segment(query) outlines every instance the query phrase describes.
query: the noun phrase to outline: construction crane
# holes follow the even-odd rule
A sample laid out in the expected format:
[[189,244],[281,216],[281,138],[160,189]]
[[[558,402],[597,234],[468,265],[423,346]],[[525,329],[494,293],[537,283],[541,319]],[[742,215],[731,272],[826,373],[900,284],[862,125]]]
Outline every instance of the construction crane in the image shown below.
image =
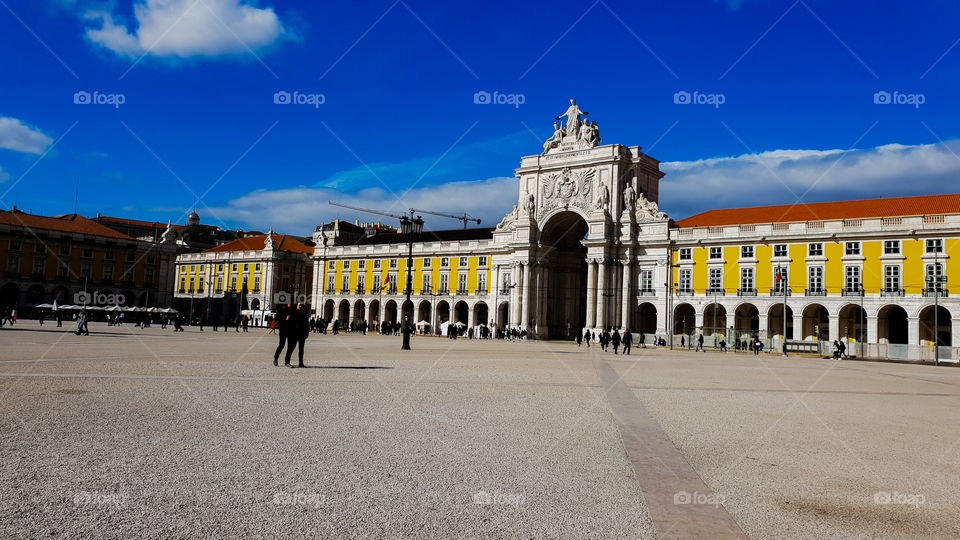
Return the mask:
[[467,228],[468,222],[476,222],[477,226],[481,223],[481,219],[473,217],[465,213],[461,215],[455,215],[411,208],[411,212],[415,212],[423,214],[426,214],[449,218],[458,220],[462,222],[465,230]]
[[332,201],[327,201],[331,205],[336,206],[362,212],[380,215],[390,217],[397,219],[412,219],[415,211],[413,208],[409,210],[409,215],[393,213],[348,205]]

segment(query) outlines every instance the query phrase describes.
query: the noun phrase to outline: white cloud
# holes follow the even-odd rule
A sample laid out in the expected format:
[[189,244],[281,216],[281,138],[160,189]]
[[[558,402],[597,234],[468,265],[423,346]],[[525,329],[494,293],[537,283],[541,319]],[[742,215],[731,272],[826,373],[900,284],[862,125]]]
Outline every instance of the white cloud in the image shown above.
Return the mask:
[[133,57],[145,54],[166,58],[184,58],[196,56],[215,56],[231,54],[243,54],[266,47],[285,37],[291,37],[272,8],[258,8],[250,5],[244,0],[147,0],[134,6],[135,29],[131,30],[111,12],[93,9],[86,12],[84,18],[100,23],[99,28],[87,28],[86,35],[89,40],[122,56]]
[[[486,180],[453,182],[415,188],[406,193],[398,190],[395,195],[381,188],[371,188],[352,193],[345,193],[329,188],[298,188],[275,190],[260,190],[230,201],[223,207],[211,207],[211,221],[218,219],[243,223],[249,228],[264,230],[272,226],[275,230],[304,235],[310,234],[319,225],[337,218],[344,220],[379,221],[396,226],[392,218],[353,211],[329,205],[328,201],[332,200],[350,205],[402,214],[411,207],[453,214],[467,213],[482,220],[481,226],[495,226],[518,200],[518,186],[515,178],[491,178]],[[462,227],[460,222],[450,219],[425,215],[426,228],[436,230]]]
[[25,124],[19,119],[7,117],[0,117],[0,148],[3,148],[20,152],[32,154],[41,154],[53,143],[53,139],[39,130]]
[[890,144],[867,149],[843,150],[779,150],[736,156],[687,161],[661,163],[661,169],[668,174],[661,183],[660,195],[661,207],[673,217],[681,218],[714,208],[754,206],[855,199],[960,192],[960,141],[951,141],[945,144],[915,145]]

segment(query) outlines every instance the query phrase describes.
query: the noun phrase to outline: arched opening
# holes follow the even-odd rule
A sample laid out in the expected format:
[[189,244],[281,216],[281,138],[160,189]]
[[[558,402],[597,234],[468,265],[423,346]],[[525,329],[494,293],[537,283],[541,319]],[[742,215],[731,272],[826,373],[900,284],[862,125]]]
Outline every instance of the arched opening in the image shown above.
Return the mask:
[[933,306],[927,306],[920,312],[920,340],[929,342],[933,342],[936,336],[936,344],[941,347],[947,347],[952,346],[952,337],[951,329],[952,327],[951,314],[945,307],[941,306],[937,308]]
[[337,319],[340,321],[341,325],[349,323],[350,315],[350,305],[348,300],[345,299],[340,302],[339,306]]
[[488,308],[485,302],[478,302],[474,307],[474,326],[484,325],[488,325]]
[[[250,309],[253,310],[259,310],[260,308],[260,300],[257,298],[252,298],[250,302]],[[332,307],[331,305],[331,309],[332,311]]]
[[379,300],[371,300],[370,304],[369,304],[367,320],[371,325],[376,325],[380,323],[380,304]]
[[657,311],[655,306],[647,301],[638,305],[634,319],[635,330],[640,333],[647,334],[652,334],[656,333],[657,327]]
[[455,306],[454,310],[455,314],[455,318],[454,322],[465,324],[469,323],[468,322],[468,312],[469,310],[466,302],[460,301]]
[[435,310],[436,316],[436,324],[438,327],[444,323],[450,320],[450,307],[448,302],[444,300],[438,301]]
[[431,306],[429,301],[424,300],[419,304],[416,323],[427,322],[425,323],[430,324],[431,320]]
[[877,330],[878,328],[878,343],[897,344],[908,344],[909,340],[909,328],[908,315],[905,309],[898,305],[886,305],[881,308],[878,313]]
[[841,338],[851,338],[858,342],[866,343],[868,339],[867,332],[867,322],[866,311],[858,305],[854,304],[848,304],[839,310],[839,330]]
[[356,300],[354,304],[353,314],[352,317],[353,317],[351,322],[359,322],[364,320],[365,314],[365,309],[366,305],[363,300]]
[[[778,303],[771,306],[768,312],[768,326],[767,331],[770,336],[781,336],[784,332],[784,307],[782,303]],[[791,307],[787,305],[786,312],[786,339],[794,339],[793,316],[793,311]]]
[[497,314],[497,326],[500,328],[506,328],[509,324],[509,302],[501,302],[498,307]]
[[810,304],[803,309],[802,316],[802,333],[801,338],[805,340],[812,340],[825,341],[829,340],[829,312],[825,307],[819,304]]
[[388,300],[385,305],[384,321],[393,324],[398,323],[398,310],[397,303],[393,300]]
[[696,330],[696,315],[695,310],[691,304],[683,303],[676,306],[674,314],[674,334],[693,334]]
[[140,294],[137,304],[140,307],[152,307],[150,306],[156,302],[154,297],[152,302],[149,292],[145,292]]
[[16,308],[18,304],[20,288],[15,283],[8,283],[0,287],[0,306],[7,308]]
[[51,303],[55,301],[59,305],[69,304],[68,300],[70,296],[69,290],[65,287],[61,286],[57,286],[53,291],[51,297]]
[[415,325],[418,320],[414,311],[414,305],[412,300],[405,300],[402,305],[400,311],[398,315],[399,319],[398,322],[402,324],[409,320],[410,325]]
[[587,277],[586,248],[582,243],[588,232],[587,222],[578,214],[571,211],[563,211],[549,218],[542,229],[540,245],[551,248],[540,258],[538,265],[531,274],[534,278],[535,298],[545,300],[539,303],[542,313],[534,314],[542,336],[544,326],[548,339],[572,339],[571,332],[577,332],[586,326]]
[[735,311],[734,316],[734,326],[739,339],[746,337],[758,337],[759,331],[759,310],[754,304],[746,303],[738,306]]
[[34,284],[27,289],[26,294],[25,303],[29,305],[33,305],[40,304],[44,303],[45,293],[43,287],[40,285]]
[[726,334],[726,330],[727,326],[726,321],[727,316],[725,307],[718,303],[709,303],[705,308],[703,322],[704,329],[703,330],[704,335]]
[[325,321],[329,322],[333,322],[335,307],[335,302],[331,299],[329,299],[324,303],[323,314],[322,316]]

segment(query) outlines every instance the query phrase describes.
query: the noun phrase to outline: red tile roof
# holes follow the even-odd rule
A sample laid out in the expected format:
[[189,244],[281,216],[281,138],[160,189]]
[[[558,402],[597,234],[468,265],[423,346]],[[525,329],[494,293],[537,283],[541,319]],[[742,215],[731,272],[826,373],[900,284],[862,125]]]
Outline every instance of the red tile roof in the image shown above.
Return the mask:
[[52,217],[33,215],[14,208],[10,211],[0,211],[0,224],[39,230],[47,230],[90,235],[126,240],[135,240],[130,237],[82,216],[75,214],[69,214]]
[[[267,235],[259,236],[247,236],[207,250],[206,252],[255,251],[264,249]],[[284,234],[274,234],[273,239],[274,245],[276,250],[298,253],[309,254],[313,254],[313,248],[302,243],[294,238]]]
[[901,217],[948,214],[960,214],[960,194],[887,198],[786,205],[710,210],[676,222],[676,226],[683,228],[768,223],[798,222],[889,217]]
[[[468,228],[466,229],[432,230],[426,230],[414,238],[414,242],[419,243],[439,241],[456,241],[485,240],[492,239],[494,228]],[[407,243],[407,237],[401,233],[380,232],[372,236],[362,237],[354,243],[358,245]]]

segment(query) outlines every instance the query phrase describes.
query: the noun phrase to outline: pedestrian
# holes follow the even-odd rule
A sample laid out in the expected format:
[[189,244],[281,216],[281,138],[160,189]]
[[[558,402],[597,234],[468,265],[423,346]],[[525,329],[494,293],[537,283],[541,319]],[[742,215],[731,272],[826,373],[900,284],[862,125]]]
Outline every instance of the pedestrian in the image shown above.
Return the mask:
[[41,311],[38,317],[40,326],[43,326],[44,320],[44,313]]
[[681,335],[681,348],[683,348],[686,346],[685,343],[685,335]]
[[576,338],[575,337],[576,341],[578,348],[582,346],[583,336],[578,332],[577,331]]
[[645,335],[643,332],[639,332],[638,335],[638,344],[640,344],[642,348],[646,348],[645,343]]
[[588,328],[587,330],[585,330],[583,338],[586,343],[587,348],[589,349],[591,345],[592,335],[592,334]]
[[760,341],[758,337],[756,337],[755,336],[753,345],[755,356],[758,356],[761,351],[763,347],[763,345],[761,341]]
[[705,352],[703,349],[703,345],[704,339],[702,333],[698,335],[697,346],[694,352],[699,351]]
[[61,313],[58,309],[56,313],[57,327],[62,327],[62,315]]
[[245,314],[242,319],[242,322],[243,332],[248,332],[249,321],[249,317]]
[[840,352],[840,356],[844,358],[849,359],[849,357],[846,352],[846,346],[843,339],[838,341]]
[[[309,334],[309,328],[307,316],[303,303],[298,303],[296,310],[292,311],[289,316],[289,324],[286,330],[287,334],[287,349],[285,359],[285,366],[304,368],[303,357],[305,341]],[[294,366],[290,363],[292,354],[295,347],[298,349],[298,365]]]
[[630,355],[630,353],[632,346],[633,337],[631,332],[627,328],[622,337],[623,349],[624,355]]
[[838,341],[834,339],[833,346],[833,351],[832,356],[834,360],[839,360],[840,358],[840,345]]
[[726,343],[725,339],[721,339],[720,342],[720,351],[723,352],[728,352]]
[[[278,360],[287,342],[287,335],[293,315],[292,303],[288,303],[286,307],[278,309],[277,320],[278,318],[279,344],[275,351],[274,360],[274,365],[278,367]],[[286,360],[288,366],[289,364],[289,353]]]
[[611,341],[613,345],[613,348],[615,355],[618,354],[618,349],[621,343],[622,339],[618,329],[615,329],[611,337]]

